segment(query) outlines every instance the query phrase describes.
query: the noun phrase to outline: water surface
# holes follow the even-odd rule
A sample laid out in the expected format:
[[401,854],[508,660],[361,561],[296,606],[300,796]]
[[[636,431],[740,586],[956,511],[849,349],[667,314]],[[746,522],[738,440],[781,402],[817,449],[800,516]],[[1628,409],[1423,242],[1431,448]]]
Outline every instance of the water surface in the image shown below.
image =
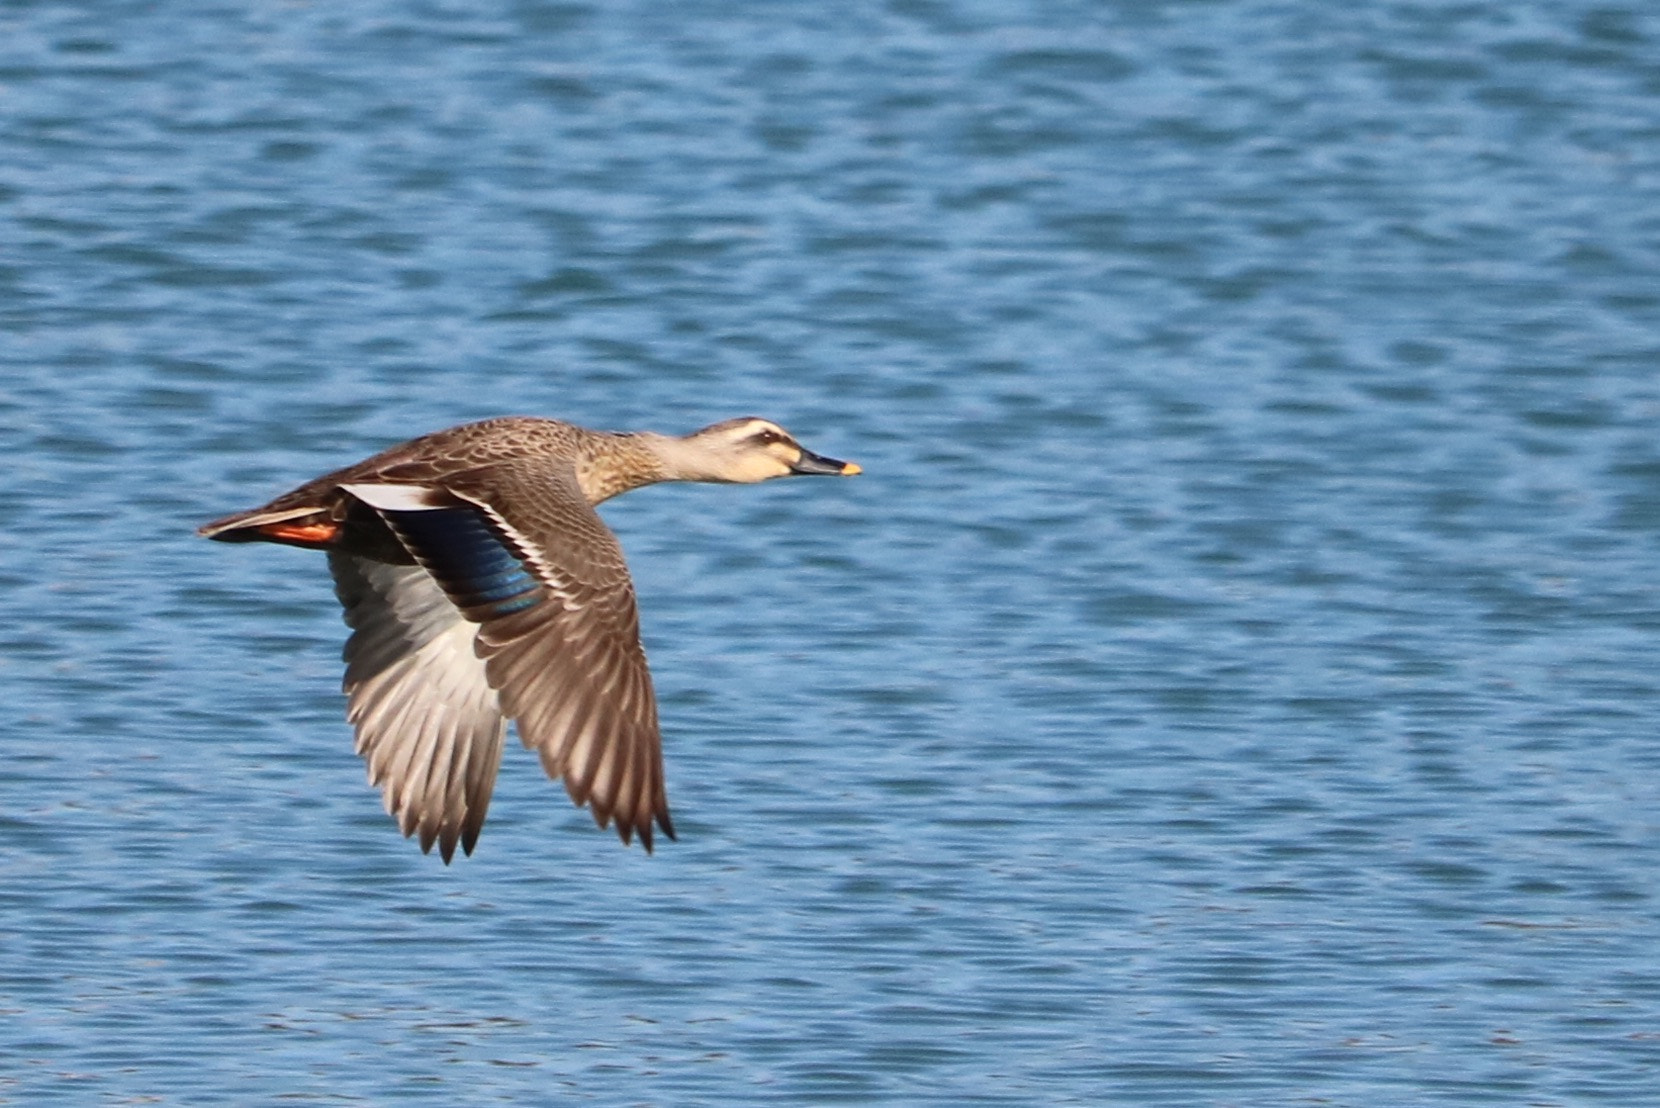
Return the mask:
[[[1660,16],[1623,3],[860,3],[822,12],[791,4],[385,3],[347,5],[39,4],[0,6],[0,447],[0,677],[10,706],[0,790],[0,1101],[19,1104],[220,1103],[1617,1104],[1660,1098],[1658,547],[1660,543]],[[663,713],[678,844],[625,851],[512,749],[477,854],[448,868],[398,837],[363,778],[337,694],[342,628],[320,560],[297,550],[208,545],[193,526],[420,431],[509,411],[673,431],[752,411],[867,469],[857,481],[647,489],[605,507],[631,557]]]

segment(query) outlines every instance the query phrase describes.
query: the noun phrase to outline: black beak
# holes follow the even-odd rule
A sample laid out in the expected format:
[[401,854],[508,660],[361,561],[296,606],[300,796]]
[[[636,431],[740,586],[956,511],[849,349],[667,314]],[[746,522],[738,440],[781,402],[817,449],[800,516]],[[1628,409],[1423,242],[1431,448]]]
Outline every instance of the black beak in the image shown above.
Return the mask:
[[851,476],[862,472],[862,468],[855,463],[841,461],[818,455],[802,448],[800,457],[795,464],[791,466],[791,471],[798,475],[842,475]]

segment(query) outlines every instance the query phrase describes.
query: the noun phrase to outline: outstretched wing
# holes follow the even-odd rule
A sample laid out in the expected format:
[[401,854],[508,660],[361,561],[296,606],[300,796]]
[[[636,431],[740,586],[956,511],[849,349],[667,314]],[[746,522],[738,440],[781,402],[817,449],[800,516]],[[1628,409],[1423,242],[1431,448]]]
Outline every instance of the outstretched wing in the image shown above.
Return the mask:
[[416,565],[391,565],[332,550],[328,559],[348,625],[354,628],[345,648],[348,718],[355,728],[357,752],[366,760],[371,783],[381,788],[386,810],[397,818],[405,837],[418,832],[423,852],[437,842],[444,861],[450,862],[457,842],[470,855],[483,825],[499,766],[507,722],[473,643],[478,629],[459,612],[427,571]]
[[625,843],[636,833],[649,852],[655,825],[674,837],[666,797],[656,705],[639,633],[635,595],[619,545],[582,494],[571,463],[544,459],[516,459],[445,477],[442,488],[395,485],[346,485],[345,490],[378,512],[460,615],[477,626],[475,649],[504,714],[516,721],[524,745],[536,749],[549,776],[563,779],[574,803],[589,805],[600,827],[614,820]]

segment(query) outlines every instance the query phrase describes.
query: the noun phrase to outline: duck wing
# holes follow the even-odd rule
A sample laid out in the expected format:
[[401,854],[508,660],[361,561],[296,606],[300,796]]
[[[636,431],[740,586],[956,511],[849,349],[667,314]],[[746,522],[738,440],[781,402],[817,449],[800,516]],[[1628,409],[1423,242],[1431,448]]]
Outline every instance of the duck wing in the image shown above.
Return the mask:
[[437,842],[444,862],[450,862],[457,842],[470,855],[483,825],[499,767],[506,725],[497,694],[488,682],[485,664],[474,652],[475,626],[462,616],[429,573],[418,565],[391,565],[337,550],[329,552],[329,564],[351,633],[344,650],[348,718],[356,730],[356,752],[366,760],[371,784],[381,787],[386,811],[396,817],[405,837],[418,832],[423,852]]
[[524,745],[537,750],[549,777],[562,778],[573,802],[589,807],[602,828],[613,820],[624,843],[637,834],[649,852],[655,825],[674,838],[666,797],[656,703],[639,634],[636,597],[619,543],[584,497],[571,462],[545,458],[518,458],[443,477],[442,486],[349,484],[344,491],[376,510],[461,617],[477,628],[473,646],[504,714],[516,721]]

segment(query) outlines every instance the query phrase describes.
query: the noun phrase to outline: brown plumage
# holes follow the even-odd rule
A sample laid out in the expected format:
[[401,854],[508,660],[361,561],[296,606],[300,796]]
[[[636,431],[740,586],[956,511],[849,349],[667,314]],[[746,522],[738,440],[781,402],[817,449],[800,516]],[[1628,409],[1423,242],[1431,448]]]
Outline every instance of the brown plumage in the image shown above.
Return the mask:
[[775,423],[752,418],[725,421],[687,436],[598,432],[552,420],[508,416],[427,434],[307,483],[261,507],[208,523],[198,533],[225,542],[265,541],[325,550],[351,634],[345,647],[347,711],[369,774],[406,837],[418,833],[423,851],[437,843],[447,864],[457,844],[471,854],[490,802],[508,719],[579,806],[587,804],[601,827],[613,820],[625,844],[637,833],[649,852],[655,826],[674,838],[665,791],[656,704],[639,634],[635,595],[621,548],[592,506],[627,490],[660,481],[754,482],[794,474],[856,474],[860,467],[811,454]]

